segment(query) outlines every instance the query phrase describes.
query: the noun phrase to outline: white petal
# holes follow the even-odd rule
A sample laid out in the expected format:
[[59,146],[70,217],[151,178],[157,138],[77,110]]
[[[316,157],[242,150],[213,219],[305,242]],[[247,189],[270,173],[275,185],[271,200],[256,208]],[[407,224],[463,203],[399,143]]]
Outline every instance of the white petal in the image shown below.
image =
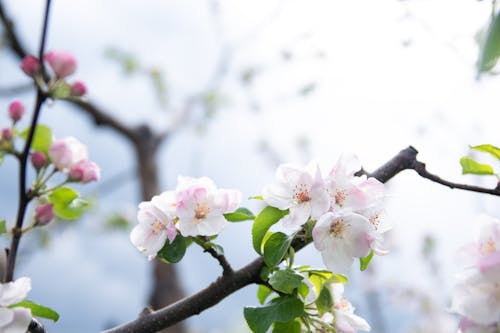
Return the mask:
[[312,235],[315,247],[320,251],[322,251],[327,247],[330,240],[330,230],[331,224],[335,218],[335,215],[332,213],[326,213],[320,217],[316,223],[315,227],[313,228]]
[[265,187],[262,192],[264,200],[269,206],[275,207],[282,210],[285,210],[291,207],[293,203],[292,196],[292,190],[287,186],[289,185],[278,183],[274,183],[276,184],[271,184]]
[[192,221],[192,219],[181,219],[177,224],[177,226],[182,236],[186,237],[189,236],[195,236],[199,235],[198,224],[198,223]]
[[328,269],[334,273],[339,273],[345,275],[349,273],[351,267],[354,260],[352,256],[341,243],[334,246],[332,246],[326,249],[321,252],[323,261],[325,265]]
[[222,215],[218,215],[220,216],[208,216],[203,220],[199,222],[198,231],[199,229],[199,235],[210,236],[215,235],[221,232],[222,230],[228,223]]
[[27,294],[31,289],[31,282],[30,278],[22,277],[13,282],[2,284],[2,287],[0,297],[0,306],[8,306],[17,303],[26,298]]
[[6,327],[2,327],[2,333],[26,333],[31,320],[31,311],[28,309],[20,307],[15,307],[17,308],[12,309],[14,313],[14,317],[12,322],[8,325]]
[[302,225],[308,221],[311,212],[311,208],[309,203],[304,203],[294,206],[290,207],[289,214],[282,218],[283,225],[287,230],[294,231],[298,230]]
[[0,328],[1,328],[5,326],[12,321],[14,317],[14,313],[12,309],[4,308],[0,308]]
[[328,193],[322,186],[320,187],[316,187],[311,190],[311,199],[310,203],[311,207],[311,218],[318,219],[322,215],[327,212],[330,207],[330,197]]

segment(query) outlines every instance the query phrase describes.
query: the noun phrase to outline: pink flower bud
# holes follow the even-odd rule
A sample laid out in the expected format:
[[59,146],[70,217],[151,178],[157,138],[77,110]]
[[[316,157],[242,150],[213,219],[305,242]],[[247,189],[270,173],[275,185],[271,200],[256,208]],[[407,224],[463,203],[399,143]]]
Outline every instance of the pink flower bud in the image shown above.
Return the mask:
[[75,138],[73,137],[67,137],[60,139],[56,140],[52,143],[50,148],[48,154],[51,160],[56,166],[60,170],[66,172],[70,170],[74,165],[83,160],[87,160],[88,156],[87,147]]
[[45,59],[55,74],[59,78],[64,78],[74,73],[76,69],[77,64],[76,60],[73,55],[68,52],[62,51],[52,51],[45,54]]
[[9,115],[11,119],[15,122],[19,121],[21,119],[25,112],[25,108],[22,102],[18,100],[14,100],[9,106]]
[[45,166],[47,162],[47,159],[44,153],[40,152],[35,152],[30,155],[30,159],[32,164],[36,170],[38,170]]
[[78,163],[71,168],[68,175],[70,180],[79,182],[85,184],[90,182],[99,180],[100,176],[100,169],[98,165],[93,162],[87,160],[83,160]]
[[25,74],[32,77],[36,75],[40,70],[41,67],[39,59],[31,55],[27,55],[22,61],[21,66],[21,68]]
[[87,89],[86,85],[82,82],[81,81],[77,81],[71,85],[70,92],[72,96],[80,97],[86,94],[87,93]]
[[53,204],[48,203],[50,204],[42,204],[35,208],[35,224],[38,225],[46,225],[51,222],[54,218],[54,215]]
[[10,140],[12,138],[13,134],[12,130],[9,128],[3,128],[1,132],[1,139],[4,140]]

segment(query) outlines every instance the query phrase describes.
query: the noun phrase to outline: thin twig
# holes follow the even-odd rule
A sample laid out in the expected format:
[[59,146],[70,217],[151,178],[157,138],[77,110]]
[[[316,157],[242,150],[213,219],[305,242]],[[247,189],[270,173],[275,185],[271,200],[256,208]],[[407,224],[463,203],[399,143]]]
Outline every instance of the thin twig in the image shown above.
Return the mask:
[[211,241],[206,239],[204,240],[193,236],[192,240],[197,244],[205,250],[203,251],[208,253],[214,258],[218,261],[223,270],[223,274],[224,276],[233,274],[233,270],[230,264],[224,254],[219,254],[214,247],[213,247],[206,243],[210,242]]
[[[13,234],[7,261],[7,265],[4,282],[10,282],[13,278],[18,247],[22,236],[22,227],[27,206],[32,198],[26,188],[26,182],[27,176],[26,172],[30,148],[33,140],[35,131],[42,105],[47,97],[40,87],[38,87],[36,100],[34,110],[28,135],[20,160],[19,175],[19,203],[15,227],[11,230]],[[39,54],[43,55],[44,51],[49,17],[51,0],[47,0],[44,16],[44,20],[41,37]]]

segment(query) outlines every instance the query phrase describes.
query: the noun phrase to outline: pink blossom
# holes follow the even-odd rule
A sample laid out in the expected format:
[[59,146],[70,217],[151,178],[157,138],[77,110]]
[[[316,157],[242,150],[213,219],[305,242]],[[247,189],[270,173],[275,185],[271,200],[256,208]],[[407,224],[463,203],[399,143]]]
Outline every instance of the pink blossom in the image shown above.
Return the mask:
[[61,79],[66,77],[72,74],[76,71],[77,64],[76,60],[71,53],[63,51],[52,51],[45,54],[45,59],[48,63],[57,77]]
[[241,192],[234,190],[218,189],[213,181],[206,177],[199,178],[183,177],[179,177],[178,184],[176,191],[176,213],[179,219],[177,226],[183,236],[197,236],[199,235],[210,236],[218,234],[225,226],[227,222],[223,214],[234,211],[238,206],[241,200]]
[[88,159],[88,154],[87,147],[75,138],[73,137],[68,137],[56,140],[51,144],[49,151],[49,156],[51,160],[56,166],[60,171],[67,172],[74,166],[79,162]]
[[35,208],[35,223],[38,225],[46,225],[51,222],[54,218],[54,215],[53,204],[49,203],[47,204],[42,204]]
[[21,101],[17,100],[16,100],[9,104],[9,117],[15,122],[19,121],[25,113],[25,109],[24,105]]
[[34,152],[30,155],[30,159],[33,166],[36,170],[38,170],[45,166],[47,163],[47,159],[44,153],[40,152]]
[[31,55],[27,55],[22,61],[21,66],[21,68],[25,74],[32,77],[36,75],[40,70],[41,67],[39,59]]
[[88,160],[82,160],[77,163],[70,168],[68,175],[70,180],[79,182],[85,184],[90,182],[99,180],[100,176],[100,170],[99,166],[95,163]]
[[82,82],[81,81],[77,81],[71,85],[70,92],[72,96],[79,97],[83,96],[87,93],[87,89],[86,85]]

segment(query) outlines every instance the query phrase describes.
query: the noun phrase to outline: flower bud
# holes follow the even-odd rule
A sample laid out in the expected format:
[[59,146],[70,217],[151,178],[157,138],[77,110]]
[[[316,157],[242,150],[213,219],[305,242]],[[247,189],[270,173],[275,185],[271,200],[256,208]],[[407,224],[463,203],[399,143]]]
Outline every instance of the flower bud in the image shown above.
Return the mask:
[[39,59],[31,55],[26,55],[28,56],[25,56],[21,63],[21,68],[25,74],[32,77],[36,75],[40,70],[41,67]]
[[71,85],[70,91],[71,95],[76,97],[80,97],[86,94],[87,93],[87,89],[86,85],[82,82],[81,81],[77,81]]
[[9,106],[9,117],[15,122],[19,121],[21,119],[25,112],[25,108],[22,102],[18,100],[14,100]]
[[3,128],[1,132],[1,136],[0,138],[3,140],[10,140],[12,138],[13,134],[12,130],[9,128]]
[[30,155],[30,159],[33,166],[36,170],[38,170],[45,166],[47,162],[47,159],[44,153],[40,152],[35,152]]
[[86,160],[84,160],[79,162],[71,168],[68,175],[70,180],[79,182],[85,184],[90,182],[99,180],[100,176],[100,169],[98,165],[93,162]]
[[61,79],[66,77],[72,74],[76,71],[77,62],[73,55],[68,52],[62,51],[52,51],[45,54],[45,59],[48,63],[57,77]]
[[49,203],[47,204],[43,204],[36,207],[35,212],[35,224],[38,225],[46,225],[51,222],[54,218],[54,215],[53,204]]

